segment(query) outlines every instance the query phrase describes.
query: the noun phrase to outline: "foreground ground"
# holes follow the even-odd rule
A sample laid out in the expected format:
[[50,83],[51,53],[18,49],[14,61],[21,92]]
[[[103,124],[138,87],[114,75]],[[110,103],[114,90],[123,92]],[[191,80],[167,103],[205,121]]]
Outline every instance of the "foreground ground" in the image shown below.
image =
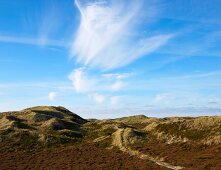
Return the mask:
[[81,169],[143,169],[147,170],[168,169],[174,169],[205,170],[209,169],[214,170],[221,170],[221,116],[190,118],[192,117],[168,118],[159,119],[146,117],[142,115],[116,119],[102,120],[86,120],[62,107],[55,107],[41,106],[26,109],[18,112],[10,112],[0,113],[0,169],[72,169],[76,170]]
[[81,170],[85,169],[92,170],[90,169],[98,170],[105,169],[109,170],[128,169],[134,169],[148,170],[157,169],[161,170],[166,169],[155,164],[149,161],[142,160],[134,156],[129,156],[119,151],[115,151],[102,148],[98,147],[93,144],[84,144],[82,145],[70,146],[66,147],[62,147],[46,149],[39,151],[29,152],[31,151],[19,151],[4,153],[0,153],[0,164],[1,170],[26,169],[39,169],[37,170],[45,169],[50,170],[59,169],[63,169],[70,170],[68,169]]

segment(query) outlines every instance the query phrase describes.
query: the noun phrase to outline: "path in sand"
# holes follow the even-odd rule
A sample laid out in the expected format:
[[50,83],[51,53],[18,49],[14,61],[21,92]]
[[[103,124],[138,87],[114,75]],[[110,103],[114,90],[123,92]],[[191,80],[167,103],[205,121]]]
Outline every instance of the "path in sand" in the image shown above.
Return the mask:
[[124,133],[125,133],[125,129],[123,128],[119,128],[113,135],[113,145],[117,146],[120,150],[129,154],[135,156],[139,157],[141,159],[145,159],[153,162],[159,165],[170,169],[177,170],[183,169],[184,167],[179,166],[175,166],[161,160],[162,159],[156,158],[155,158],[147,154],[144,154],[136,150],[132,150],[131,148],[127,146],[127,144]]

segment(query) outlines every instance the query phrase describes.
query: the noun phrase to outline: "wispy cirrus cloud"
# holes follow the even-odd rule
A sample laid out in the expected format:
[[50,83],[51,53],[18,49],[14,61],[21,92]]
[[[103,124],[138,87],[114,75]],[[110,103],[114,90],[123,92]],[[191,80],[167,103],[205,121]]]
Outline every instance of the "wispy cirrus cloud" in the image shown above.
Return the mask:
[[33,38],[17,36],[0,35],[0,42],[11,43],[26,44],[30,45],[34,45],[45,46],[43,45],[54,46],[63,47],[67,46],[67,43],[63,41],[54,40],[46,39],[43,42],[42,39],[37,37],[38,38]]
[[[28,8],[21,14],[22,18],[19,24],[21,25],[15,25],[18,27],[20,26],[21,31],[17,32],[5,34],[5,31],[1,30],[0,37],[0,42],[9,43],[13,43],[30,45],[45,46],[68,47],[69,45],[69,41],[63,37],[61,37],[57,36],[58,33],[63,25],[65,24],[64,19],[61,3],[55,1],[50,0],[42,2],[41,6],[35,6],[32,8]],[[65,32],[66,30],[62,31]],[[24,5],[25,7],[25,2]]]
[[[77,32],[71,48],[71,53],[72,57],[76,57],[78,62],[87,66],[98,67],[105,70],[119,68],[127,65],[131,63],[139,58],[149,54],[167,43],[173,36],[172,34],[157,34],[146,37],[141,36],[136,28],[140,18],[138,14],[142,13],[142,1],[127,1],[126,5],[124,1],[118,1],[118,3],[110,2],[106,1],[102,1],[102,3],[90,3],[82,5],[78,0],[76,0],[75,3],[81,15],[80,25]],[[149,4],[148,9],[146,9],[148,17],[153,17],[157,13],[154,7]]]
[[50,38],[53,34],[57,33],[62,24],[61,20],[62,20],[61,16],[62,14],[61,10],[58,8],[60,8],[56,2],[51,1],[47,1],[45,5],[46,5],[42,10],[39,16],[40,21],[38,31],[38,37],[41,44],[42,45],[47,45],[49,40],[49,45],[50,43]]
[[107,74],[102,74],[103,77],[107,78],[111,78],[122,79],[127,78],[131,76],[131,73],[105,73]]
[[[143,14],[142,4],[144,1],[97,1],[85,3],[75,0],[75,4],[81,15],[81,20],[70,50],[72,55],[80,65],[84,66],[84,69],[80,68],[74,70],[69,76],[69,78],[72,82],[74,88],[77,93],[89,94],[89,96],[99,103],[103,103],[104,101],[108,101],[112,104],[116,104],[121,97],[115,94],[125,88],[126,88],[127,84],[125,80],[132,75],[129,73],[100,73],[98,72],[96,76],[91,75],[86,68],[90,67],[97,68],[105,71],[123,67],[130,64],[136,60],[153,52],[168,42],[175,34],[159,33],[149,34],[148,36],[144,36],[139,29],[139,23],[142,22],[141,15]],[[145,10],[145,15],[150,18],[155,16],[157,12],[155,6],[150,3]]]

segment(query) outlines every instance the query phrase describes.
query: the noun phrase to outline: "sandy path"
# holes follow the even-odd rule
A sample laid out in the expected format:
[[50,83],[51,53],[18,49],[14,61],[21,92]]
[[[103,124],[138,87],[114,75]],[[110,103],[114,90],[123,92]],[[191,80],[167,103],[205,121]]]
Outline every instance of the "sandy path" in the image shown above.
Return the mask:
[[127,145],[125,141],[124,134],[125,133],[124,130],[126,129],[118,129],[113,135],[113,145],[118,146],[120,150],[134,156],[140,157],[138,158],[143,159],[149,160],[159,165],[170,169],[177,170],[183,169],[185,167],[178,166],[174,166],[168,163],[163,161],[158,158],[155,158],[149,155],[141,153],[141,152],[134,150],[133,150],[129,147]]
[[96,142],[94,143],[102,141],[110,137],[111,136],[101,136],[101,137],[94,139],[93,142]]

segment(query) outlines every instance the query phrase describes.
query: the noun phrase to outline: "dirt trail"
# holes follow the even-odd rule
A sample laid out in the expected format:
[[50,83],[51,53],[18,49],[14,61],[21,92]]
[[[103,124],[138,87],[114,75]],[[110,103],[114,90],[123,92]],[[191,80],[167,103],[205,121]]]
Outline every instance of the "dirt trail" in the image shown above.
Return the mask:
[[159,165],[170,169],[177,170],[183,169],[185,167],[178,166],[174,166],[168,163],[163,161],[158,158],[155,158],[149,155],[141,153],[141,152],[134,150],[127,146],[127,143],[124,135],[125,131],[125,129],[118,129],[113,135],[113,145],[118,146],[120,150],[134,156],[140,157],[138,158],[143,159],[149,160]]
[[110,137],[111,136],[101,136],[101,137],[94,139],[93,142],[96,142],[94,143],[102,141]]

